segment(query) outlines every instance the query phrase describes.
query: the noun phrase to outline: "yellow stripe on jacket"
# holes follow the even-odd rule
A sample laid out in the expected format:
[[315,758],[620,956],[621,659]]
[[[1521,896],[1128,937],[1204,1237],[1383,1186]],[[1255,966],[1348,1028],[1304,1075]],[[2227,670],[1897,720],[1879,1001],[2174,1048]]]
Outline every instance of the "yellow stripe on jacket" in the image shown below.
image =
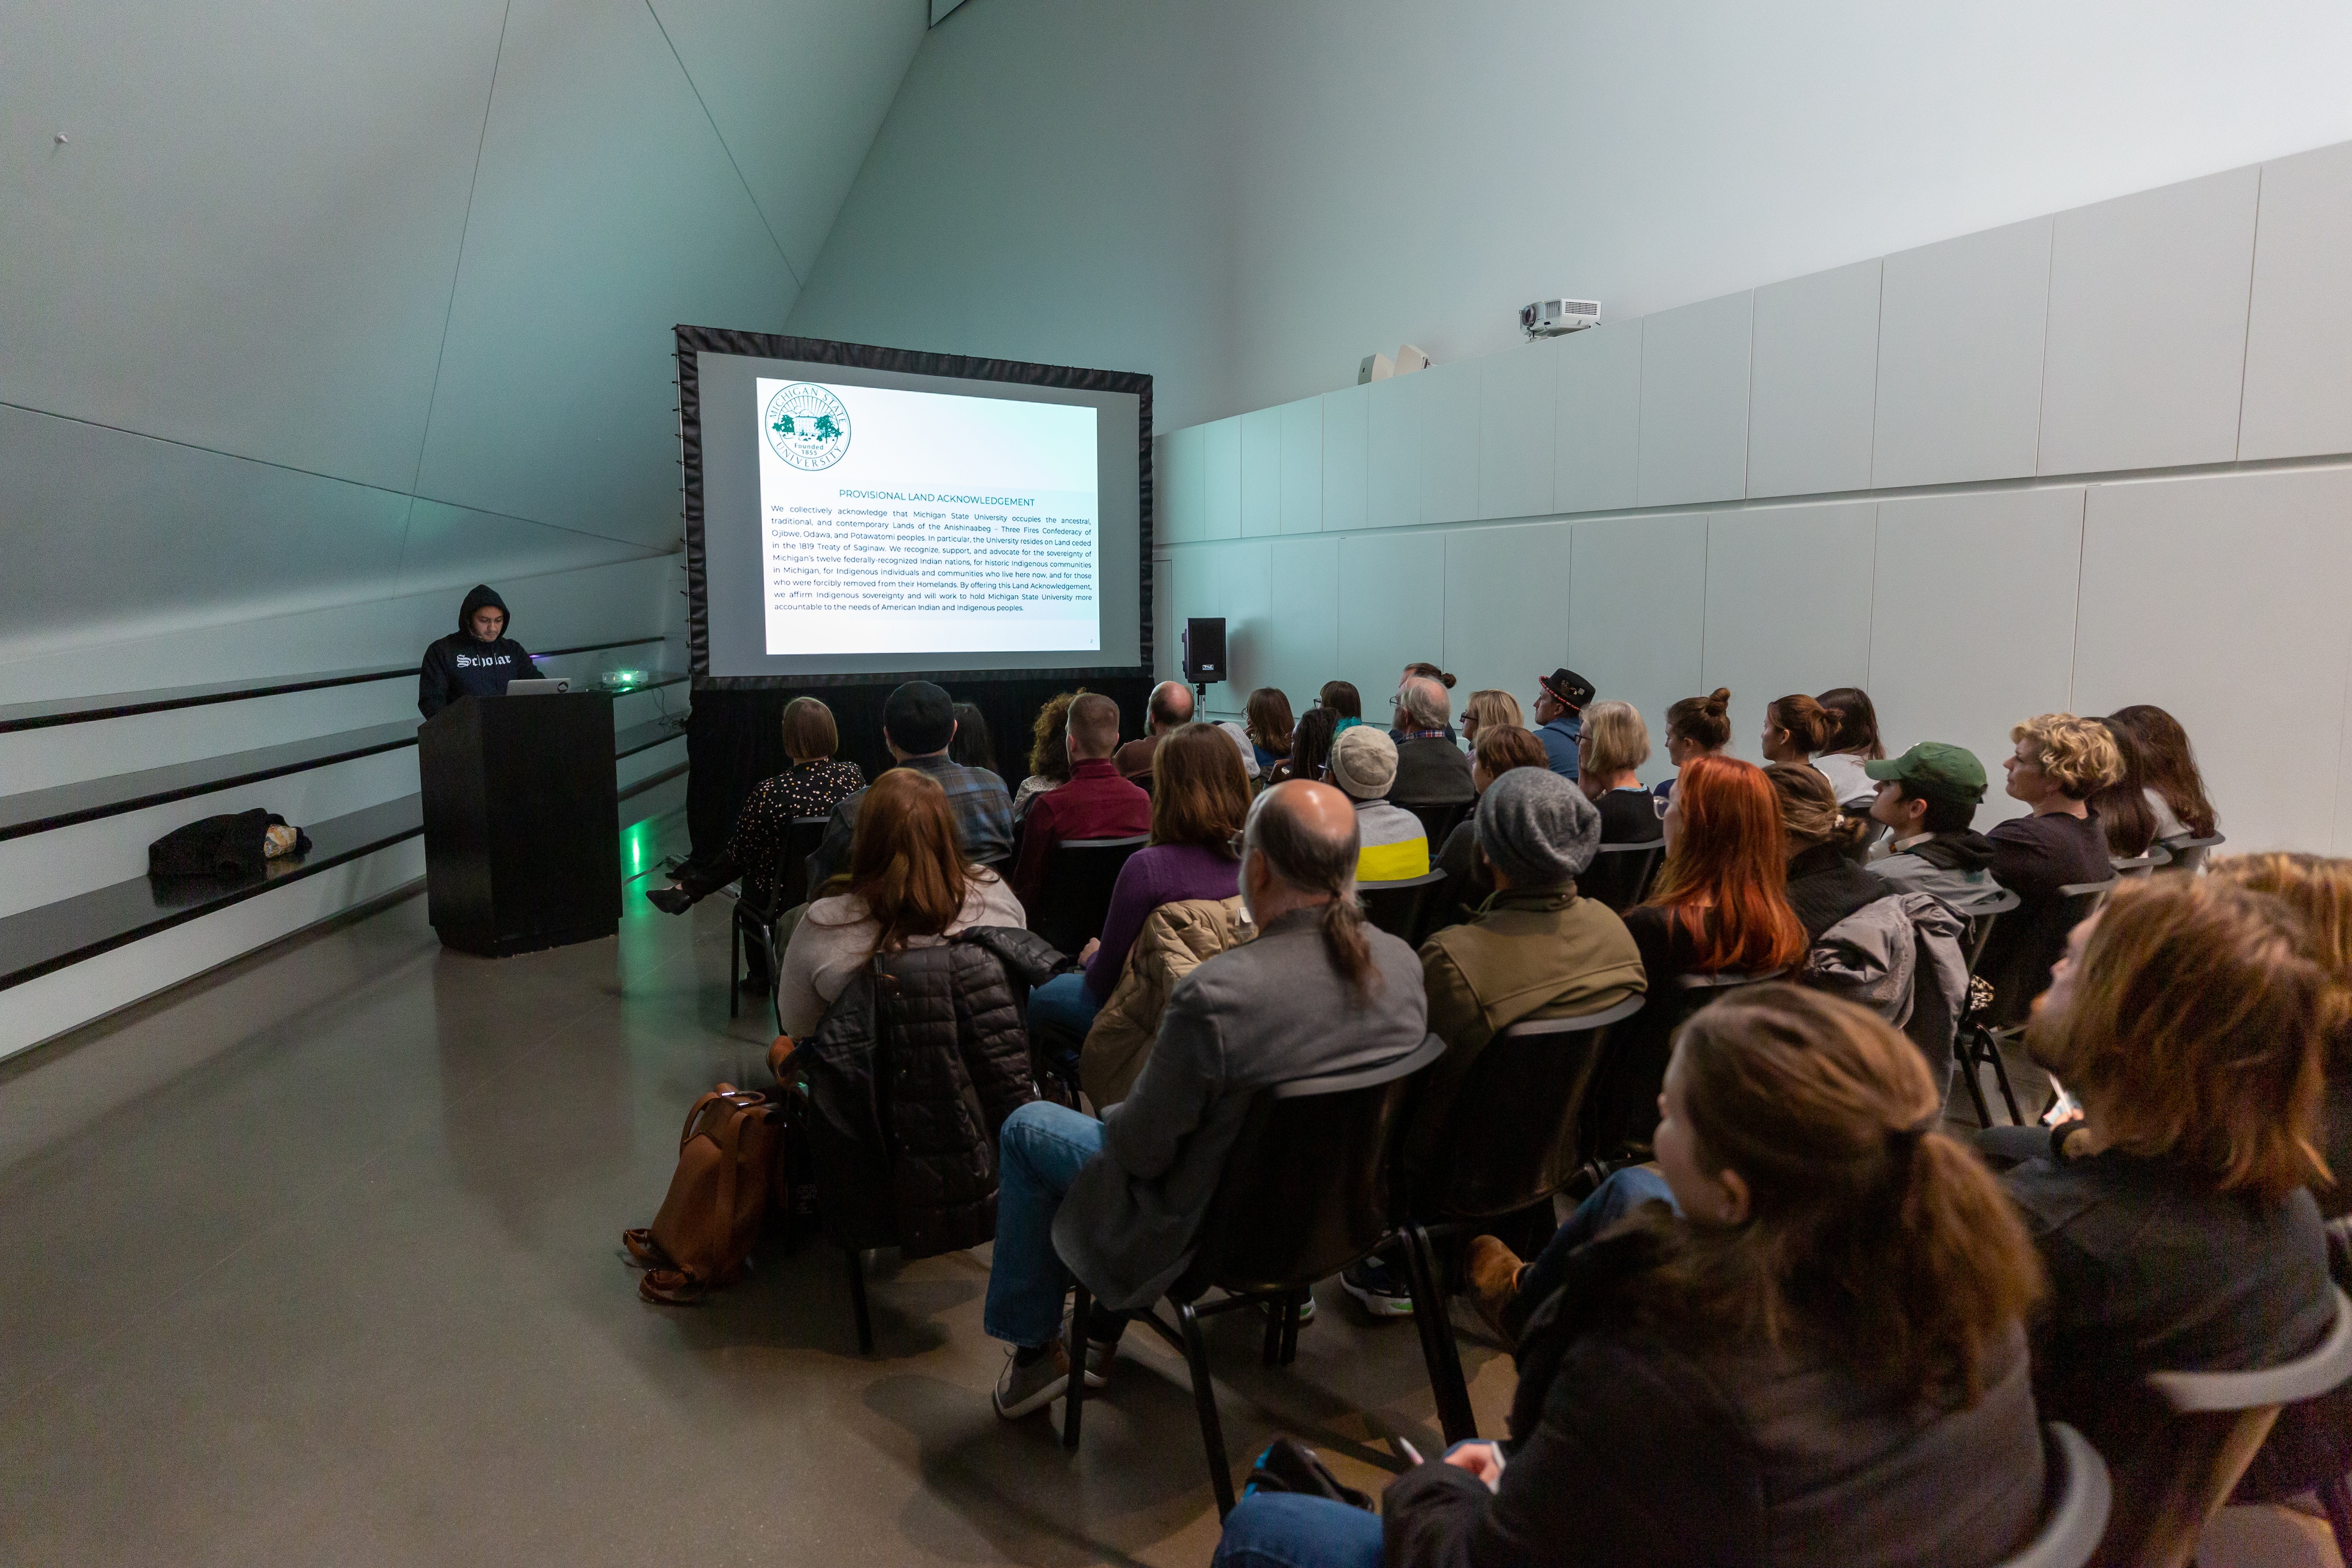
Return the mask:
[[1430,870],[1429,846],[1421,821],[1407,811],[1383,801],[1366,803],[1359,807],[1360,853],[1357,873],[1359,882],[1402,880],[1423,876]]

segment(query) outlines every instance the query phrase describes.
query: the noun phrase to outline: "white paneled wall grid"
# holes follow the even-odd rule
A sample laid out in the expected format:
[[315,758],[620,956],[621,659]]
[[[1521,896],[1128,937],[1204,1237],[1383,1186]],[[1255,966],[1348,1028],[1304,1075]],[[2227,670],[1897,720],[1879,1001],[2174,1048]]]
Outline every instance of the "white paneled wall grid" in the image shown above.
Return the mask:
[[[1161,672],[1175,675],[1175,627],[1193,615],[1227,618],[1233,673],[1210,707],[1234,713],[1254,686],[1280,686],[1300,709],[1334,676],[1382,703],[1408,660],[1435,659],[1470,689],[1498,685],[1530,701],[1537,674],[1566,662],[1658,724],[1667,702],[1724,684],[1734,692],[1735,751],[1754,760],[1766,700],[1853,682],[1873,692],[1890,748],[1930,739],[1966,743],[1995,768],[2012,722],[2037,712],[2159,703],[2190,730],[2234,847],[2352,848],[2352,143],[2200,179],[1163,436],[1157,608]],[[1997,790],[1979,824],[2016,810]]]

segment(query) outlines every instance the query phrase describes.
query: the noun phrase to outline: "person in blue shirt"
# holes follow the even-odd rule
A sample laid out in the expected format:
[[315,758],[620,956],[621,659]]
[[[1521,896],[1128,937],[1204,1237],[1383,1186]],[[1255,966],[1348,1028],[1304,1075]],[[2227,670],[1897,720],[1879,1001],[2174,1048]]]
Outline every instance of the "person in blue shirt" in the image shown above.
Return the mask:
[[1595,688],[1585,679],[1564,667],[1540,678],[1533,713],[1538,723],[1535,734],[1545,748],[1550,771],[1574,782],[1579,776],[1578,749],[1581,732],[1581,711],[1595,697]]

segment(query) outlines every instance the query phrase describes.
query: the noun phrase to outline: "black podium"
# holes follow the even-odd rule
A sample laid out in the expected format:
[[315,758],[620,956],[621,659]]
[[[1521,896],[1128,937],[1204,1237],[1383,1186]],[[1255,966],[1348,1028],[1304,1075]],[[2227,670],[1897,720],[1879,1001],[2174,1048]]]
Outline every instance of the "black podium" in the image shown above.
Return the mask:
[[423,724],[418,737],[430,921],[445,946],[488,956],[504,956],[612,935],[617,929],[621,902],[613,699],[601,691],[459,699]]

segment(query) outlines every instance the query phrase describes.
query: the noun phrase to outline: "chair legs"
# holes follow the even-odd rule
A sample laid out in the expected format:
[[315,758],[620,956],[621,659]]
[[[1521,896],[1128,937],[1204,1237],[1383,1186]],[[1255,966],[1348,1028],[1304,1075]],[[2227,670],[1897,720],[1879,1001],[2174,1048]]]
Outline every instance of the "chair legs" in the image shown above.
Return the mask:
[[1961,1035],[1960,1063],[1980,1126],[1992,1126],[1990,1109],[1979,1081],[1979,1071],[1983,1065],[1990,1065],[1995,1072],[1996,1085],[2012,1125],[2025,1124],[2008,1075],[1998,1033],[1980,1025],[1969,1026]]
[[2340,1557],[2347,1563],[2352,1563],[2352,1485],[2347,1485],[2347,1478],[2339,1476],[2332,1479],[2317,1489],[2318,1496],[2326,1512]]
[[1982,1088],[1979,1077],[1980,1059],[1978,1053],[1977,1037],[1972,1027],[1962,1030],[1958,1041],[1958,1066],[1980,1127],[1989,1127],[1992,1124],[1990,1109]]
[[1984,1037],[1986,1050],[1995,1072],[1997,1085],[2012,1125],[2024,1125],[2023,1119],[2007,1073],[1999,1034],[1988,1031]]
[[1176,1307],[1213,1489],[1221,1520],[1230,1514],[1236,1503],[1206,1351],[1197,1314],[1192,1302],[1178,1302]]
[[1065,1399],[1065,1415],[1061,1441],[1065,1450],[1076,1450],[1080,1441],[1082,1406],[1086,1392],[1085,1367],[1087,1321],[1091,1308],[1091,1297],[1083,1283],[1076,1286],[1067,1334],[1066,1352],[1071,1372]]
[[1431,1241],[1425,1228],[1414,1226],[1401,1237],[1414,1317],[1441,1426],[1448,1445],[1475,1438],[1477,1434],[1464,1373],[1447,1312],[1447,1304]]
[[870,1355],[875,1346],[863,1270],[862,1253],[855,1249],[846,1249],[845,1254],[847,1263],[854,1318],[859,1351],[862,1355]]
[[728,992],[730,1004],[729,1015],[731,1020],[739,1014],[742,949],[742,935],[740,924],[730,913],[730,957]]

